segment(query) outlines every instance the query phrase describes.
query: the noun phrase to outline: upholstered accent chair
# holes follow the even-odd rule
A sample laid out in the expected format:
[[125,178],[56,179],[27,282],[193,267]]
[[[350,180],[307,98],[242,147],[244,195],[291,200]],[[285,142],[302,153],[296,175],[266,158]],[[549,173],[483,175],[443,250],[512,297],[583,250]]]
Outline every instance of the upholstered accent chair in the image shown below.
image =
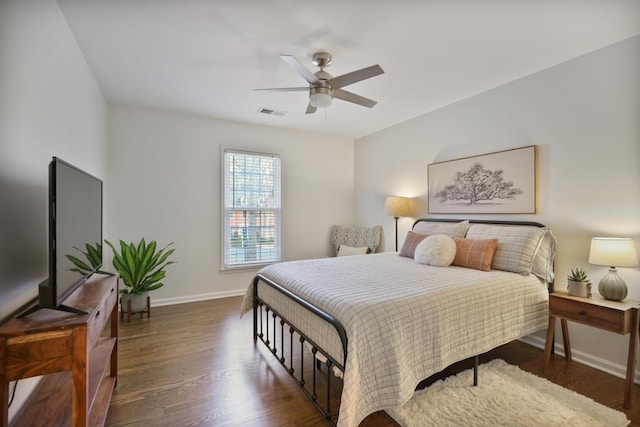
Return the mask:
[[366,227],[346,226],[334,225],[333,227],[331,240],[337,256],[341,245],[353,248],[368,248],[366,253],[371,253],[375,252],[381,241],[382,226]]

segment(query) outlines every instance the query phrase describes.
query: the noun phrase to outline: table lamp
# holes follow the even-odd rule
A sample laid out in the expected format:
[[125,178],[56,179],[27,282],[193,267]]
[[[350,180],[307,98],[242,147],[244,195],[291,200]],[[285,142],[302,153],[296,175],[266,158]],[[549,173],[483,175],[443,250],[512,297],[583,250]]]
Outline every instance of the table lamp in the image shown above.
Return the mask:
[[405,197],[399,197],[391,196],[386,198],[385,205],[385,214],[394,217],[395,221],[395,250],[398,251],[398,217],[407,217],[413,215],[412,203],[412,199]]
[[640,265],[635,244],[632,238],[594,237],[591,242],[589,261],[590,264],[605,266],[610,266],[608,274],[600,280],[598,289],[600,294],[607,299],[617,301],[622,301],[627,295],[627,287],[625,283],[618,274],[616,267],[636,267]]

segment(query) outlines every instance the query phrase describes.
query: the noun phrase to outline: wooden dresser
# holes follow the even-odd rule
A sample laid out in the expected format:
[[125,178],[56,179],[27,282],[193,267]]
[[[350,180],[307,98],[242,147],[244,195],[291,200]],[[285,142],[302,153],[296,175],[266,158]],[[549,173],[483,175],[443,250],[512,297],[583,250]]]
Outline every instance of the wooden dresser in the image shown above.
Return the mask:
[[[22,426],[99,426],[104,424],[112,393],[117,381],[118,293],[118,276],[103,274],[95,274],[64,301],[65,305],[80,309],[88,313],[81,315],[42,308],[22,318],[14,318],[0,328],[0,426],[8,426],[9,381],[44,375],[35,390],[12,421],[11,425]],[[105,328],[110,322],[110,329]]]

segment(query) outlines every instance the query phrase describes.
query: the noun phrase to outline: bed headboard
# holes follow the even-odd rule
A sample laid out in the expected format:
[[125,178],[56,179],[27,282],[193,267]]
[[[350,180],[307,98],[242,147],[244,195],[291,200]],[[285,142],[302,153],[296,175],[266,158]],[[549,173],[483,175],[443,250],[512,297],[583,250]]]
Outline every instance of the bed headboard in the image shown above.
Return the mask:
[[538,222],[528,221],[520,221],[498,220],[472,220],[461,219],[439,218],[420,218],[414,222],[413,228],[418,222],[448,222],[455,223],[463,221],[467,221],[471,224],[480,224],[503,225],[512,225],[533,226],[537,227],[546,228],[545,225]]
[[554,261],[557,241],[550,229],[542,223],[530,221],[488,220],[472,220],[441,218],[421,218],[414,222],[412,229],[419,233],[425,234],[438,233],[448,234],[454,237],[464,237],[472,239],[498,239],[498,245],[491,268],[513,272],[525,275],[533,274],[546,282],[551,293],[554,289]]

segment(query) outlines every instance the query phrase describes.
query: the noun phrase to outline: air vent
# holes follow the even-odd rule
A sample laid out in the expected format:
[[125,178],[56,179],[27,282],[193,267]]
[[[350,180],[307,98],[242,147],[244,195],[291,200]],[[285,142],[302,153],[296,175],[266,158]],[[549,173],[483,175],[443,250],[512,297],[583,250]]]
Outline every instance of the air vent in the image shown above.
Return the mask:
[[285,111],[281,111],[272,109],[264,108],[260,108],[258,111],[259,113],[264,114],[278,116],[283,116],[287,114]]

